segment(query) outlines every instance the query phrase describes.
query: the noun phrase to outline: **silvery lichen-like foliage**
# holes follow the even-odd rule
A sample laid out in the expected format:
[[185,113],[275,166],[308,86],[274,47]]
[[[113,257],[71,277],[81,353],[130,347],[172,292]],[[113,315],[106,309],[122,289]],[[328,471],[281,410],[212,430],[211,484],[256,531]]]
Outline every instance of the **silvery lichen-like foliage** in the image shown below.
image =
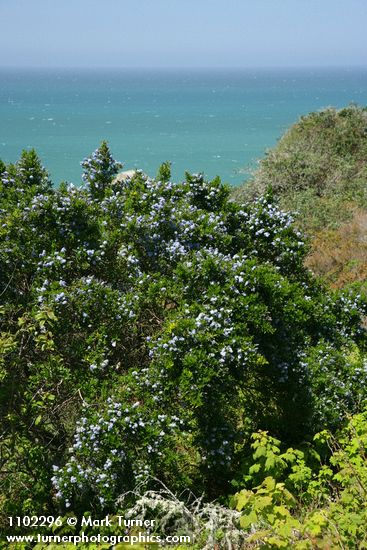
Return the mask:
[[[249,535],[239,528],[240,512],[230,509],[215,502],[206,502],[203,497],[197,497],[191,493],[183,495],[179,497],[173,493],[160,480],[156,480],[158,488],[144,491],[144,486],[138,485],[134,491],[134,505],[130,507],[127,513],[128,518],[138,517],[144,519],[154,517],[159,526],[159,531],[162,536],[182,534],[190,537],[191,545],[204,550],[210,550],[214,548],[230,550],[248,548],[247,540]],[[124,506],[125,501],[129,501],[129,494],[123,494],[118,499],[119,505]]]
[[1,170],[1,239],[0,244],[1,339],[2,413],[4,434],[1,445],[7,472],[6,482],[20,502],[38,502],[53,502],[54,509],[113,510],[117,496],[152,476],[159,476],[174,492],[195,487],[195,493],[216,496],[230,491],[230,480],[235,477],[248,450],[250,433],[257,428],[270,430],[287,442],[299,442],[322,427],[337,425],[346,411],[353,411],[364,398],[366,374],[361,350],[364,334],[360,321],[361,303],[360,296],[336,297],[327,292],[302,265],[307,247],[301,234],[292,226],[292,217],[279,209],[269,193],[251,204],[237,205],[229,200],[229,189],[217,179],[207,182],[202,174],[187,175],[182,183],[167,182],[169,171],[166,165],[161,179],[152,179],[140,172],[120,183],[112,181],[118,167],[105,144],[84,163],[86,187],[62,186],[56,190],[37,177],[34,184],[18,164]]

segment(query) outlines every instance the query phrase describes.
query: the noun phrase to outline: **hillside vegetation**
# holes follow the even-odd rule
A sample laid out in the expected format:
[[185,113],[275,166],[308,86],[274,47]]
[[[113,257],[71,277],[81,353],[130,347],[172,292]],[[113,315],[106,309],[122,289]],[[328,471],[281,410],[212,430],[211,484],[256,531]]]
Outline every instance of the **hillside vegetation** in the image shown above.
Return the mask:
[[261,162],[251,181],[233,192],[234,200],[243,201],[258,196],[271,186],[282,208],[296,212],[296,223],[312,240],[312,247],[306,263],[316,274],[324,276],[331,286],[340,287],[353,282],[363,283],[367,276],[367,240],[366,236],[367,214],[367,109],[355,106],[351,106],[340,110],[330,109],[304,116],[284,134],[275,148],[269,151]]
[[[171,183],[169,164],[163,164],[155,180],[138,171],[120,182],[114,178],[122,166],[112,158],[106,142],[82,163],[84,186],[63,185],[54,189],[34,150],[23,153],[16,165],[0,164],[0,399],[1,433],[0,515],[2,534],[50,532],[63,535],[80,533],[81,517],[90,514],[98,520],[117,513],[157,519],[156,535],[192,533],[192,548],[318,548],[336,547],[348,540],[360,540],[365,528],[366,457],[366,333],[361,320],[367,304],[357,292],[334,292],[322,285],[304,265],[308,248],[301,232],[294,227],[292,216],[280,209],[270,192],[242,206],[230,199],[230,190],[217,179],[208,182],[201,174],[187,174],[184,183]],[[9,516],[62,516],[65,525],[27,527],[9,524]],[[64,519],[71,515],[78,519],[77,527],[68,529]],[[125,536],[125,526],[113,526],[109,534]],[[113,545],[79,544],[89,550]],[[35,546],[26,543],[15,546],[24,550]],[[13,547],[3,538],[3,548]],[[88,534],[102,531],[92,527]]]

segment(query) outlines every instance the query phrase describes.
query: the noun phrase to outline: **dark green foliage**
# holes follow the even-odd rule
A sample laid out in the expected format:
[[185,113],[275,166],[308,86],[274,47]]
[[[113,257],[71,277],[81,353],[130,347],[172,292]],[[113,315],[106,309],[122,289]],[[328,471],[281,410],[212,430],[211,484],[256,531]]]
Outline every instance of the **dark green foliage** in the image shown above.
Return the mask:
[[111,155],[107,142],[103,141],[98,149],[90,157],[83,160],[81,164],[84,170],[82,177],[83,181],[88,184],[91,194],[96,197],[103,198],[106,189],[111,183],[114,177],[122,167],[121,163],[114,161]]
[[21,188],[33,187],[39,189],[47,189],[50,183],[48,176],[48,174],[42,165],[35,150],[32,149],[28,151],[23,151],[21,157],[16,166],[16,174]]
[[207,182],[201,174],[188,175],[180,185],[169,182],[167,165],[155,181],[140,172],[118,184],[112,180],[118,168],[105,143],[84,163],[86,186],[52,188],[36,157],[25,153],[19,163],[2,172],[0,243],[0,280],[1,310],[0,357],[2,434],[1,453],[5,474],[0,478],[3,515],[70,509],[77,512],[115,510],[117,496],[155,475],[177,492],[187,488],[215,497],[229,493],[231,480],[247,455],[251,431],[268,429],[288,443],[301,441],[325,426],[333,429],[348,411],[354,411],[365,398],[366,375],[363,365],[364,332],[360,327],[361,299],[357,296],[335,298],[319,285],[302,265],[307,250],[301,234],[292,227],[292,217],[280,210],[270,194],[244,207],[231,202],[229,189],[217,179]]
[[171,163],[168,161],[165,162],[160,165],[156,178],[157,181],[168,182],[170,181],[171,177]]

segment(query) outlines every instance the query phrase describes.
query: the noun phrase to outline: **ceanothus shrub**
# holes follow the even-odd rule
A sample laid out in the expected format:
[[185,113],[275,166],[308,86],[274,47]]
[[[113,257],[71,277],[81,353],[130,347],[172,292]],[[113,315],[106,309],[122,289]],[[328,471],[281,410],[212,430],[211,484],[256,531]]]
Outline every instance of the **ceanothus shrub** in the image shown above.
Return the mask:
[[[105,144],[83,162],[85,186],[62,185],[58,190],[49,186],[35,159],[36,184],[31,184],[17,165],[2,169],[0,252],[3,309],[1,313],[7,362],[2,381],[5,450],[14,448],[14,433],[21,433],[25,442],[36,440],[44,450],[44,466],[21,454],[26,444],[19,445],[17,459],[9,455],[9,467],[16,471],[26,462],[30,493],[39,468],[48,475],[49,486],[44,489],[58,506],[112,510],[117,497],[147,476],[158,477],[179,492],[188,487],[215,497],[225,492],[249,447],[249,435],[256,429],[269,430],[288,444],[305,439],[321,428],[336,426],[346,411],[352,412],[365,397],[365,370],[361,367],[364,333],[360,325],[361,300],[357,297],[333,296],[302,266],[307,246],[292,224],[292,217],[278,208],[270,193],[251,204],[238,205],[229,200],[229,190],[218,178],[209,183],[201,174],[188,175],[181,184],[168,181],[169,169],[161,170],[162,178],[154,180],[140,172],[120,183],[112,179],[119,168]],[[10,405],[15,413],[7,415]]]
[[89,187],[90,192],[94,197],[99,198],[103,197],[106,189],[111,183],[115,175],[121,170],[122,166],[121,162],[116,162],[112,157],[106,141],[103,141],[98,149],[92,153],[91,157],[85,158],[81,163],[83,170],[82,179]]
[[133,488],[140,482],[159,468],[164,447],[168,446],[173,433],[179,429],[180,419],[174,415],[160,414],[139,401],[123,405],[121,401],[108,396],[106,403],[97,410],[93,409],[85,410],[83,415],[77,422],[73,443],[69,450],[67,462],[60,468],[54,464],[53,485],[56,491],[56,497],[63,500],[67,509],[74,503],[74,511],[79,504],[85,505],[97,497],[100,508],[113,507],[116,495]]

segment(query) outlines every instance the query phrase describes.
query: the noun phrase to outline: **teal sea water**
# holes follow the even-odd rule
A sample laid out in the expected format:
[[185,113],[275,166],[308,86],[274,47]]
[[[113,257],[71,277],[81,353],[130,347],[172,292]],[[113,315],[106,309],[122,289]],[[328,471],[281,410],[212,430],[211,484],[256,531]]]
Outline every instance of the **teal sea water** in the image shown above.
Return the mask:
[[56,184],[63,180],[80,184],[80,161],[98,146],[102,139],[108,139],[114,157],[124,162],[124,169],[139,168],[154,176],[161,161],[171,160],[174,179],[181,180],[186,170],[194,172],[204,171],[209,178],[218,175],[227,183],[238,184],[244,180],[266,149],[273,146],[284,131],[303,114],[329,106],[341,107],[353,102],[367,106],[367,69],[237,70],[103,70],[0,70],[0,158],[7,162],[16,161],[23,148],[35,147]]

